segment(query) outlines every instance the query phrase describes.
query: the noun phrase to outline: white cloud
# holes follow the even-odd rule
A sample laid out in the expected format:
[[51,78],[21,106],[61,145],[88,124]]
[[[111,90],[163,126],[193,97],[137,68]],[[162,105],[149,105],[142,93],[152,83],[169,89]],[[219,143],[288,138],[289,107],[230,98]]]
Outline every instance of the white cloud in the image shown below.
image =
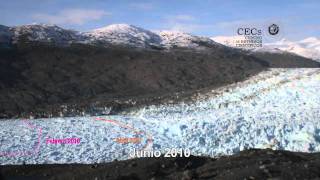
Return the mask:
[[178,31],[190,33],[197,31],[200,27],[201,25],[194,23],[194,21],[196,18],[190,15],[184,14],[179,14],[177,15],[169,15],[165,17],[164,16],[165,24],[165,29],[176,31]]
[[220,22],[216,24],[218,26],[216,27],[223,28],[232,28],[236,26],[242,25],[246,23],[247,23],[247,22],[240,20],[236,20],[238,21],[228,21]]
[[111,15],[112,14],[103,10],[87,9],[66,9],[61,11],[56,14],[43,14],[45,13],[34,14],[33,17],[35,20],[46,23],[55,24],[70,24],[81,25],[93,20],[98,20],[107,15]]
[[191,16],[192,15],[188,15],[180,14],[182,15],[177,15],[172,17],[173,20],[178,21],[191,21],[195,20],[195,17]]
[[192,33],[200,31],[209,31],[213,29],[213,26],[211,25],[200,24],[192,23],[174,23],[176,24],[171,24],[170,30],[176,31],[180,31],[190,33]]
[[193,16],[186,14],[180,14],[176,15],[172,15],[164,17],[164,28],[170,30],[174,31],[178,31],[190,33],[194,33],[200,31],[204,31],[209,30],[214,27],[213,26],[209,24],[200,24],[196,22],[196,18]]
[[131,6],[129,7],[131,7],[135,9],[144,10],[150,10],[154,8],[154,5],[151,3],[133,3],[129,5]]
[[164,18],[167,22],[172,23],[183,22],[194,21],[196,18],[190,15],[184,14],[177,14],[179,15],[175,15],[167,16]]

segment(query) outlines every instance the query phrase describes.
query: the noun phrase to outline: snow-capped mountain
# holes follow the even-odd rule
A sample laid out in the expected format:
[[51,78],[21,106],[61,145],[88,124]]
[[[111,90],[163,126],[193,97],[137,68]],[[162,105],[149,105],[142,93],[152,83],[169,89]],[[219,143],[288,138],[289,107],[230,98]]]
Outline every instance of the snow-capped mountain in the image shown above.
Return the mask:
[[64,44],[68,43],[81,41],[83,39],[79,33],[75,31],[63,29],[55,25],[39,24],[34,24],[30,25],[25,25],[13,27],[10,28],[10,30],[13,34],[12,38],[12,42],[15,43],[20,39],[23,38],[27,38],[27,40],[31,41],[50,42],[54,42],[58,44]]
[[[12,27],[8,27],[0,25],[0,44],[16,43],[22,39],[26,39],[30,41],[51,42],[58,44],[82,43],[89,44],[97,44],[106,46],[110,44],[121,45],[143,48],[161,48],[168,49],[177,47],[198,49],[223,45],[231,47],[235,47],[236,40],[241,40],[242,36],[219,36],[211,38],[195,36],[183,32],[175,31],[164,31],[154,32],[128,24],[114,24],[87,32],[81,32],[64,29],[55,25],[39,24],[33,24],[29,25],[25,25]],[[263,52],[280,53],[287,52],[296,54],[308,58],[316,60],[320,60],[320,40],[314,36],[300,41],[291,41],[284,39],[276,42],[263,44],[263,48],[251,49],[252,51]]]
[[183,32],[175,31],[160,31],[159,34],[162,40],[162,44],[166,47],[170,48],[173,47],[181,47],[192,48],[196,48],[200,46],[206,47],[211,46],[217,45],[219,44],[215,42],[209,38],[196,36],[191,35]]
[[88,32],[82,34],[86,36],[88,41],[92,43],[97,42],[105,42],[113,44],[128,45],[139,47],[156,47],[165,48],[169,49],[174,47],[193,48],[197,48],[206,47],[218,44],[209,38],[194,36],[183,32],[175,31],[164,31],[154,32],[137,27],[132,25],[124,24],[114,24]]
[[89,37],[86,39],[90,42],[105,42],[113,44],[124,45],[122,44],[129,45],[140,47],[144,47],[157,46],[161,44],[162,39],[156,34],[152,32],[132,25],[124,24],[114,24],[102,28],[96,29],[90,32],[83,33],[84,36]]
[[[252,51],[261,52],[282,53],[286,52],[291,53],[293,53],[301,56],[315,60],[320,60],[320,39],[319,39],[315,37],[311,37],[298,41],[291,41],[284,39],[275,42],[269,43],[264,43],[262,48],[251,49]],[[240,39],[244,36],[219,36],[215,37],[210,38],[217,42],[230,47],[236,47],[236,40],[242,40]]]
[[268,47],[277,48],[283,51],[294,53],[304,57],[309,58],[316,60],[320,60],[320,39],[314,37],[310,37],[300,41],[291,41],[284,39],[281,40],[273,43],[268,43],[264,46]]
[[174,31],[166,31],[154,32],[128,24],[114,24],[87,32],[80,32],[64,29],[55,25],[37,24],[30,25],[25,25],[12,27],[0,26],[0,40],[5,39],[14,43],[16,43],[23,38],[25,38],[30,41],[51,42],[58,44],[83,43],[89,44],[110,45],[108,44],[125,45],[143,48],[164,48],[169,49],[174,47],[191,48],[200,48],[211,47],[218,44],[209,38],[194,36],[186,33]]
[[210,38],[214,41],[227,46],[232,47],[236,47],[236,40],[244,40],[244,36],[218,36]]

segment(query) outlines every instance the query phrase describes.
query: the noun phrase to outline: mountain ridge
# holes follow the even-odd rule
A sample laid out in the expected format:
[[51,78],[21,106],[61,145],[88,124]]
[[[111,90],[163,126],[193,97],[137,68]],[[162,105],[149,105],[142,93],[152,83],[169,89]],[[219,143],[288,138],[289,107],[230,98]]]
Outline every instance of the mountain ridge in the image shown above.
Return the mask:
[[1,26],[0,31],[0,43],[11,43],[15,44],[18,41],[24,38],[29,41],[53,42],[59,45],[64,44],[64,45],[73,43],[94,44],[98,44],[106,46],[110,44],[130,46],[140,48],[170,49],[175,47],[182,48],[203,48],[217,46],[222,46],[209,38],[191,35],[183,32],[169,31],[154,32],[135,26],[127,24],[113,24],[86,32],[75,31],[62,28],[56,25],[40,24],[28,24],[30,25],[12,26],[14,27]]
[[[58,45],[68,45],[75,43],[98,45],[106,46],[113,45],[119,45],[128,46],[136,48],[159,49],[185,48],[190,49],[204,49],[212,47],[224,47],[235,48],[234,39],[238,39],[242,36],[218,36],[209,38],[205,37],[192,35],[184,32],[176,31],[169,31],[165,30],[159,31],[151,31],[133,25],[125,24],[114,24],[84,32],[66,29],[60,27],[52,24],[26,24],[28,25],[14,26],[11,27],[0,25],[0,45],[16,44],[19,40],[23,40],[45,42],[52,42]],[[320,39],[316,37],[310,37],[299,41],[290,41],[286,39],[270,43],[265,43],[262,48],[249,49],[250,51],[260,53],[274,53],[278,54],[285,53],[290,53],[314,60],[320,61]]]

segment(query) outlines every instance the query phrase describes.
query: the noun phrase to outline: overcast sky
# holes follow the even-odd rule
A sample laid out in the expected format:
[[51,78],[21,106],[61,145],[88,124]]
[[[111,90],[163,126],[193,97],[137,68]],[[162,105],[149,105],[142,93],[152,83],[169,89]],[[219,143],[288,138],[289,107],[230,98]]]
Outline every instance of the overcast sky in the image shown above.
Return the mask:
[[243,26],[262,26],[274,23],[278,23],[286,39],[295,40],[313,36],[320,37],[320,0],[225,0],[155,0],[151,1],[123,0],[0,0],[0,24],[11,26],[18,25],[36,23],[41,23],[56,24],[63,27],[82,31],[86,31],[97,28],[116,23],[125,23],[130,24],[151,30],[178,30],[188,32],[197,35],[209,36],[230,35],[235,35],[236,29]]

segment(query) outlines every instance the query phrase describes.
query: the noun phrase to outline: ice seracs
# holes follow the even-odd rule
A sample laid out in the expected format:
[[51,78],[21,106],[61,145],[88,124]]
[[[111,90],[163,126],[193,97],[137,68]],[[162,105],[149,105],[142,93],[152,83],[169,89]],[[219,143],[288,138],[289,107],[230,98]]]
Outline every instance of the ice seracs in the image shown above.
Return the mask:
[[[190,150],[192,155],[218,156],[237,153],[242,150],[252,148],[268,148],[307,152],[320,152],[320,99],[319,93],[320,69],[310,69],[274,68],[256,75],[243,82],[239,82],[233,86],[227,86],[199,96],[194,102],[188,103],[166,104],[153,105],[136,109],[131,114],[97,117],[72,117],[28,120],[29,124],[42,129],[42,134],[38,154],[27,156],[1,156],[0,165],[11,164],[91,163],[108,162],[128,159],[133,149],[140,150],[149,150],[165,152],[170,148]],[[33,148],[35,143],[38,142],[39,133],[26,128],[21,119],[0,120],[0,139],[2,140],[0,152],[17,152]],[[46,144],[47,137],[54,138],[81,138],[81,144],[58,145]],[[136,132],[142,132],[137,137],[141,138],[140,143],[118,143],[115,139],[121,137],[136,137]],[[115,125],[114,121],[119,122],[121,126]],[[110,121],[100,121],[96,119],[104,119]],[[134,132],[127,127],[134,127]]]

